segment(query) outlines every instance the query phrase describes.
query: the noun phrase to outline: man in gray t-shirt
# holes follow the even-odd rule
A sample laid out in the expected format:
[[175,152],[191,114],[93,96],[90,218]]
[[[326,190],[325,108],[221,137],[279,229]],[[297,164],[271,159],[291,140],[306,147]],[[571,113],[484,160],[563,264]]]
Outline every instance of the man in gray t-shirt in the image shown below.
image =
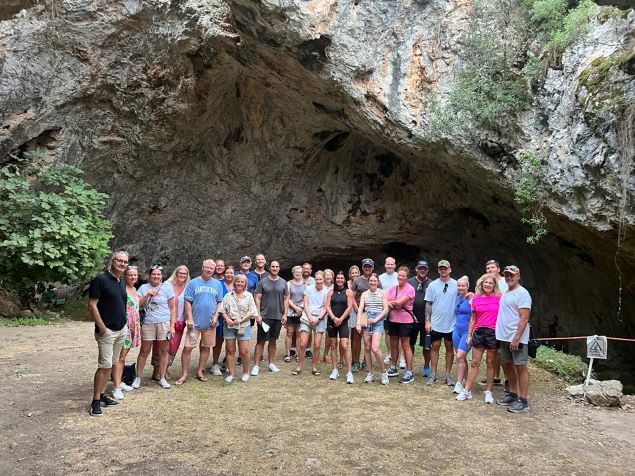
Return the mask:
[[450,375],[450,373],[454,357],[452,334],[455,322],[454,305],[457,294],[457,282],[450,277],[451,269],[449,261],[442,260],[438,262],[439,278],[430,283],[426,290],[425,331],[431,333],[432,340],[431,359],[431,368],[432,374],[426,385],[434,385],[437,380],[437,371],[439,352],[442,338],[445,343],[446,354],[445,359],[445,384],[452,386],[456,385]]
[[282,325],[286,324],[289,293],[286,281],[279,277],[280,263],[276,260],[271,260],[269,267],[269,273],[259,281],[255,293],[255,301],[258,314],[256,321],[258,326],[257,339],[254,354],[254,364],[251,371],[251,375],[255,376],[259,374],[259,368],[260,358],[264,350],[264,343],[268,340],[268,369],[275,373],[279,371],[274,362],[277,341]]

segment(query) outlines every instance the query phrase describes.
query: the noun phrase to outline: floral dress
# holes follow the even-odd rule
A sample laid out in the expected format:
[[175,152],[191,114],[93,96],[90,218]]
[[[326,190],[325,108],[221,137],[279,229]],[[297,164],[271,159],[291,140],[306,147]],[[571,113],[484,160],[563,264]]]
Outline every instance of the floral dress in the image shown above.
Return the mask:
[[141,327],[139,309],[140,311],[139,302],[139,298],[135,290],[133,295],[127,293],[127,303],[126,307],[128,322],[128,333],[125,338],[123,347],[129,349],[129,348],[138,347],[141,345]]

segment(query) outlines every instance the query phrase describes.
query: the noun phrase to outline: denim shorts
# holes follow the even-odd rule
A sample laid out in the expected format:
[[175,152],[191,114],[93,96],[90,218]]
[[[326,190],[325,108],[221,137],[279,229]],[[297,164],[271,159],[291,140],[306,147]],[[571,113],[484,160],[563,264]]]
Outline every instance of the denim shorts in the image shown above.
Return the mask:
[[[381,320],[374,324],[368,324],[367,328],[366,329],[369,334],[376,333],[383,333],[384,331],[384,319],[382,318]],[[379,313],[370,312],[366,312],[369,319],[374,319]]]
[[244,335],[238,335],[238,328],[231,328],[226,325],[223,326],[223,333],[225,340],[232,340],[236,339],[240,341],[249,341],[251,337],[251,327],[248,323],[244,328]]
[[[312,333],[310,332],[322,333],[326,332],[327,324],[327,318],[326,316],[321,320],[320,320],[316,326],[314,328],[304,323],[301,323],[299,328],[300,332],[305,332]],[[318,316],[314,316],[312,317],[316,317]]]

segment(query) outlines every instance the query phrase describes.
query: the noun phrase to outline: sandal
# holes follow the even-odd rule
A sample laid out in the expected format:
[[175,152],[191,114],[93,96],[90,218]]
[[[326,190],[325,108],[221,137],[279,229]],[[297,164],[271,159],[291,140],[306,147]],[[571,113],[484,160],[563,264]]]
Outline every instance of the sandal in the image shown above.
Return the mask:
[[302,370],[295,369],[290,373],[294,376],[300,375],[302,371]]
[[313,369],[312,372],[313,375],[316,376],[320,376],[321,374],[321,372],[319,370],[315,369]]
[[203,375],[204,376],[197,375],[196,377],[199,381],[203,382],[207,382],[208,380],[208,378]]
[[175,385],[179,386],[180,385],[181,385],[186,382],[187,378],[181,379],[183,378],[179,378],[175,383]]
[[299,362],[299,358],[297,354],[295,356],[295,362]]
[[287,362],[291,362],[291,357],[290,355],[286,355],[284,358],[284,361]]

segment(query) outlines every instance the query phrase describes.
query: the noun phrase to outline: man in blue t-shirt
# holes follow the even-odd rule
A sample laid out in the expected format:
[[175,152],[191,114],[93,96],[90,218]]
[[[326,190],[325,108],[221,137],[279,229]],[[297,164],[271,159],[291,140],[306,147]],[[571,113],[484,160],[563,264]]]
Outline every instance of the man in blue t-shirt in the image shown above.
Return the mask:
[[201,276],[190,281],[184,293],[185,302],[184,307],[186,318],[187,331],[184,348],[182,352],[182,376],[176,381],[176,385],[180,385],[186,381],[192,350],[197,345],[200,336],[199,361],[197,372],[197,380],[208,381],[204,373],[206,363],[210,353],[210,348],[215,346],[216,328],[218,317],[216,310],[222,299],[223,293],[221,283],[213,277],[215,269],[215,262],[209,258],[203,262]]
[[442,260],[437,263],[439,277],[427,286],[425,297],[426,304],[425,313],[425,331],[431,333],[432,342],[431,357],[431,366],[432,374],[426,384],[430,386],[438,382],[436,377],[441,340],[445,341],[446,356],[445,363],[445,383],[450,386],[456,385],[450,375],[450,373],[454,357],[452,334],[456,320],[454,312],[455,301],[458,290],[456,281],[450,277],[451,267],[448,260]]

